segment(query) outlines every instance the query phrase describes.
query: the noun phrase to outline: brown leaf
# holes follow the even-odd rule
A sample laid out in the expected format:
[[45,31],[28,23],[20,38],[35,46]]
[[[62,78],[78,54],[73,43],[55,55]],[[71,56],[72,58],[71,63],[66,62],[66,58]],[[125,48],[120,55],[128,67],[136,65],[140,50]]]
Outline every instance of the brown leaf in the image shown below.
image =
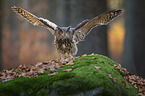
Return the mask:
[[22,72],[21,75],[22,77],[26,77],[27,74],[24,72]]
[[53,65],[51,68],[50,66],[50,71],[56,71],[56,70]]
[[89,60],[90,60],[90,58],[86,59]]
[[122,67],[118,66],[114,69],[122,69],[120,68]]
[[114,83],[116,83],[117,79],[115,76],[113,79]]
[[93,66],[97,69],[101,69],[101,67],[95,66]]
[[79,56],[78,60],[79,59],[83,59],[83,56]]
[[114,67],[116,67],[118,66],[114,64],[113,68]]
[[138,90],[138,92],[142,92],[143,91],[140,87]]
[[44,62],[42,63],[46,65],[50,63],[50,61],[44,61]]
[[52,76],[56,74],[57,73],[50,73],[52,74],[48,74],[48,76]]
[[39,73],[43,74],[45,70],[44,68],[40,68],[36,71]]
[[67,63],[66,65],[74,65],[74,62],[69,62],[71,63]]
[[114,78],[110,75],[112,74],[108,74],[108,75],[111,79]]
[[83,54],[85,55],[81,55],[84,56],[89,56],[87,54]]
[[23,65],[19,65],[20,69],[22,66]]
[[0,81],[2,81],[2,78],[0,78]]
[[14,76],[10,73],[9,73],[6,78],[9,79],[14,78]]
[[94,53],[93,53],[91,54],[87,55],[90,56],[94,55]]
[[121,81],[121,84],[126,85],[126,82],[125,81]]
[[137,84],[136,84],[134,86],[137,90]]
[[64,66],[63,63],[59,62],[58,65],[62,67]]
[[5,75],[0,77],[2,78],[0,79],[4,80],[7,79]]
[[63,72],[71,72],[73,70],[71,69],[65,69],[67,70],[63,70]]
[[144,96],[144,94],[142,93],[138,93],[139,96]]
[[129,86],[127,82],[126,83],[126,88],[129,88]]
[[129,86],[127,82],[125,81],[121,81],[121,84],[125,85],[127,89],[128,87],[129,89]]
[[92,57],[92,59],[97,59],[97,57]]

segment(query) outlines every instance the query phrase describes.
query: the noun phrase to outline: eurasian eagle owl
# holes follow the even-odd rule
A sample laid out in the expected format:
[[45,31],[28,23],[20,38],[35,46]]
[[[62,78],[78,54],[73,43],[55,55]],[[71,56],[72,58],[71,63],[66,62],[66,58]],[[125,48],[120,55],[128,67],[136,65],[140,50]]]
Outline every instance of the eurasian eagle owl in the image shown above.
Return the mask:
[[109,23],[110,21],[119,16],[122,14],[122,10],[112,10],[102,14],[96,17],[89,20],[89,19],[83,21],[74,28],[68,27],[60,27],[48,20],[43,18],[40,18],[23,9],[19,7],[13,6],[12,8],[14,11],[34,25],[42,26],[43,27],[47,29],[54,35],[55,39],[54,43],[58,51],[61,55],[61,62],[65,63],[66,62],[74,61],[74,58],[78,50],[77,51],[77,46],[76,44],[81,41],[84,40],[85,36],[95,27],[99,26],[100,25],[105,25]]

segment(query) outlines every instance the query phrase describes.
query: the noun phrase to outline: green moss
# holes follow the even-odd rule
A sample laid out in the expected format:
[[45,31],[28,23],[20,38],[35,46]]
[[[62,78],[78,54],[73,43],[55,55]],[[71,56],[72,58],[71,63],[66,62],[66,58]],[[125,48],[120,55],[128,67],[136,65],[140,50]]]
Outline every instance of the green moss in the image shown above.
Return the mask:
[[[59,96],[65,96],[77,94],[81,93],[81,92],[85,94],[87,92],[93,90],[97,88],[103,88],[103,90],[101,94],[103,96],[138,96],[137,94],[137,90],[131,85],[129,83],[129,88],[126,88],[123,84],[122,86],[121,81],[127,81],[122,77],[122,73],[117,70],[114,68],[113,67],[114,64],[118,65],[110,59],[104,56],[100,55],[95,55],[91,56],[85,56],[81,59],[77,58],[76,59],[72,72],[66,73],[68,72],[63,72],[64,69],[68,69],[73,67],[69,65],[66,65],[58,70],[58,74],[57,74],[53,76],[48,76],[47,74],[51,72],[47,71],[42,75],[38,76],[40,77],[28,78],[24,77],[18,78],[15,79],[10,81],[4,82],[0,82],[0,96],[19,96],[23,94],[23,96],[27,95],[34,96],[47,96],[47,95],[52,93],[53,92],[57,94]],[[117,78],[117,82],[115,84],[113,81],[108,75],[110,73],[113,78],[115,77]],[[97,66],[102,68],[101,69],[97,69],[93,66]],[[97,59],[92,59],[92,57],[97,57]]]

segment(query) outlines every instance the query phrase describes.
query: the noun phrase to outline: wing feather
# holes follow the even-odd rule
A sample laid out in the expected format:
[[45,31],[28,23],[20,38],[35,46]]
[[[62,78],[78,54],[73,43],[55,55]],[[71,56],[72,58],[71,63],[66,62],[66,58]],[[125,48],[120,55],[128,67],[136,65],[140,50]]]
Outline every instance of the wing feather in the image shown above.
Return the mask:
[[84,21],[77,25],[76,29],[75,27],[74,35],[77,35],[74,37],[79,37],[74,39],[76,39],[76,42],[81,41],[85,38],[85,37],[91,30],[92,29],[95,27],[99,26],[100,25],[104,25],[108,24],[108,23],[122,14],[122,10],[111,10],[111,11],[104,13],[90,20],[87,20],[87,22],[84,22]]
[[31,13],[19,7],[14,6],[13,5],[12,10],[14,10],[14,12],[15,12],[21,16],[34,25],[40,26],[45,28],[49,30],[53,35],[55,31],[54,31],[57,26],[56,24],[51,22],[51,21],[48,20],[43,18],[39,18]]

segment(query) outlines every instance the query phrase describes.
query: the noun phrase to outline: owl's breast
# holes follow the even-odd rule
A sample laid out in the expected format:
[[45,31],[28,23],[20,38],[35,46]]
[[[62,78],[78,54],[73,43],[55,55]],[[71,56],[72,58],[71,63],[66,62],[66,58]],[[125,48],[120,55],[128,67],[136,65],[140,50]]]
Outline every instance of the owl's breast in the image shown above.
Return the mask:
[[62,53],[68,53],[72,51],[73,45],[73,41],[71,39],[67,38],[68,39],[57,39],[56,38],[55,43],[57,50],[61,52]]

